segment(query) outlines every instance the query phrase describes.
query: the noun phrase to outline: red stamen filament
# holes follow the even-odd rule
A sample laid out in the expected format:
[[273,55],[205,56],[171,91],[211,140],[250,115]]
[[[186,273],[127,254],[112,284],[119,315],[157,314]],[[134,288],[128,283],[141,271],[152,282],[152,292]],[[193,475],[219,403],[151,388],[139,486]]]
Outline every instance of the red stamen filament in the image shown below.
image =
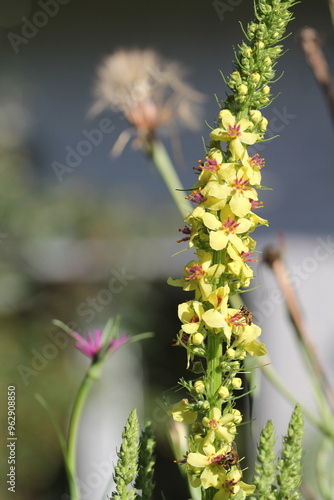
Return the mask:
[[262,201],[258,201],[252,200],[250,198],[251,205],[251,209],[256,210],[254,209],[263,208],[264,205]]
[[199,190],[195,191],[194,191],[188,196],[185,198],[194,203],[200,203],[204,201],[206,201],[206,199],[201,193],[201,187]]
[[233,183],[236,190],[243,191],[250,189],[247,187],[248,181],[247,179],[243,179],[243,177],[239,178],[236,178]]
[[217,420],[213,419],[211,419],[209,423],[209,427],[213,430],[216,430],[219,426],[219,422]]
[[204,276],[205,272],[200,265],[196,264],[194,264],[192,268],[187,267],[185,268],[188,273],[189,273],[189,277],[186,277],[185,280],[197,279],[201,279]]
[[226,233],[235,233],[236,230],[239,225],[234,219],[230,219],[230,217],[229,216],[223,224],[223,229],[224,229]]
[[227,321],[227,323],[231,324],[233,326],[244,326],[244,319],[241,313],[237,313],[232,316],[228,316]]
[[233,139],[234,139],[241,135],[240,129],[240,125],[237,125],[236,123],[233,125],[229,125],[228,128],[227,134]]
[[241,252],[240,256],[244,261],[245,262],[257,262],[259,261],[255,258],[251,258],[251,255],[255,252],[250,251],[248,252]]
[[258,168],[260,169],[264,167],[265,165],[265,160],[264,158],[260,158],[260,156],[258,153],[251,157],[249,161],[250,165],[254,168]]
[[[191,233],[191,229],[188,227],[186,226],[182,229],[178,229],[178,231],[186,235],[190,235]],[[186,241],[190,240],[190,236],[187,236],[179,240],[176,241],[179,243],[185,241]]]

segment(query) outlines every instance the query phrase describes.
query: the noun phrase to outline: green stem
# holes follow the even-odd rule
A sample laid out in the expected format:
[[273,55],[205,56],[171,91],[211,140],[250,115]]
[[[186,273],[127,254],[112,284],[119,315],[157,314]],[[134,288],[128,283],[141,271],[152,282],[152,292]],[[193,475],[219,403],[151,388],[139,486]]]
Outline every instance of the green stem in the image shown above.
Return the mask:
[[85,376],[79,389],[73,408],[70,421],[68,437],[67,456],[66,460],[69,473],[68,477],[69,481],[70,494],[71,500],[79,500],[79,493],[76,482],[76,460],[77,440],[81,413],[87,397],[90,388],[94,380],[90,375],[90,371],[88,371]]
[[215,488],[210,487],[203,491],[202,499],[205,500],[212,500],[214,496],[217,491]]
[[208,355],[207,362],[207,394],[208,400],[211,406],[213,405],[222,382],[222,371],[220,366],[222,353],[222,340],[220,335],[209,334],[208,339],[208,347],[207,351]]
[[193,209],[191,204],[185,197],[184,189],[167,152],[164,146],[160,141],[152,140],[148,146],[147,154],[150,156],[156,168],[160,174],[167,188],[183,218],[185,218]]

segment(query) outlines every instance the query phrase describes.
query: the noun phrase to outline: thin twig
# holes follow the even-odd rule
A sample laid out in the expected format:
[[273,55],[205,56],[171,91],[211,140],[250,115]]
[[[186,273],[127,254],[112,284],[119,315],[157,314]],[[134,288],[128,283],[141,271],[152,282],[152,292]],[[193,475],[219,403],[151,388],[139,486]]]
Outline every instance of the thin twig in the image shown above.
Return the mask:
[[334,392],[327,379],[326,375],[318,358],[317,353],[309,339],[310,337],[304,324],[303,317],[299,307],[297,299],[290,282],[287,270],[281,257],[280,252],[270,247],[264,254],[264,260],[272,269],[285,298],[288,309],[295,327],[296,332],[305,349],[306,354],[311,364],[316,375],[322,386],[328,401],[334,412]]
[[300,43],[305,55],[307,61],[313,72],[316,79],[321,87],[326,99],[333,123],[334,123],[334,93],[333,84],[326,59],[321,46],[321,39],[318,32],[314,28],[306,27],[300,30],[299,37]]

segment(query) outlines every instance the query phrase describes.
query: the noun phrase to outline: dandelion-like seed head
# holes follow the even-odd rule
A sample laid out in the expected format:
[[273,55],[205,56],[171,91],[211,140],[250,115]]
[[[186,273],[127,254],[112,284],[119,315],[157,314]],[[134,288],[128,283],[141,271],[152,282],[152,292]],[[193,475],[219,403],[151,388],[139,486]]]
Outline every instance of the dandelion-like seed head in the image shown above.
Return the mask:
[[[190,129],[197,130],[200,124],[200,106],[204,99],[204,95],[196,91],[183,80],[183,68],[176,63],[164,61],[154,50],[146,50],[120,50],[105,58],[97,71],[97,80],[94,90],[95,102],[91,109],[92,114],[96,114],[105,109],[111,109],[123,113],[129,123],[134,127],[134,131],[140,139],[137,143],[138,147],[142,146],[143,140],[154,136],[155,132],[162,127],[171,126],[178,123]],[[130,137],[128,132],[126,144]]]

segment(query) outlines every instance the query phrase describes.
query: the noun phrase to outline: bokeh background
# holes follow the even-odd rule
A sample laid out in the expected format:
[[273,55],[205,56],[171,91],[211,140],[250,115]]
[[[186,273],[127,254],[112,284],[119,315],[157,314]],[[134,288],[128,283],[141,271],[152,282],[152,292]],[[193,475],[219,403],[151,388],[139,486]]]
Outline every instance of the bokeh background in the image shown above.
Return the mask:
[[[62,428],[66,430],[72,400],[88,363],[51,325],[53,317],[72,324],[80,332],[101,327],[110,316],[122,314],[122,333],[156,332],[154,339],[118,352],[108,361],[103,378],[90,397],[81,430],[79,469],[83,500],[101,498],[120,442],[119,436],[131,407],[138,407],[141,421],[151,418],[159,438],[158,461],[162,477],[157,475],[157,498],[187,499],[165,435],[164,402],[172,399],[171,390],[184,372],[184,353],[171,346],[178,330],[177,303],[185,297],[177,290],[166,285],[167,276],[178,277],[190,254],[171,257],[180,248],[175,241],[182,222],[160,177],[141,152],[128,145],[117,160],[109,154],[119,134],[128,126],[122,115],[106,111],[94,119],[89,117],[97,67],[103,58],[118,49],[153,48],[166,59],[178,62],[188,71],[187,82],[207,97],[200,131],[195,132],[179,129],[162,137],[187,188],[194,183],[193,168],[204,155],[201,137],[209,134],[203,118],[213,124],[218,110],[214,95],[224,98],[225,88],[219,71],[230,74],[234,47],[243,40],[238,21],[246,22],[253,17],[253,0],[141,2],[18,0],[0,3],[1,66],[0,79],[0,270],[1,434],[5,433],[6,386],[13,384],[17,386],[17,500],[54,500],[64,498],[66,483],[58,444],[49,419],[33,395],[38,392],[49,402]],[[284,43],[289,50],[278,63],[278,74],[285,73],[273,88],[280,94],[265,114],[269,121],[269,134],[281,137],[266,143],[260,153],[267,159],[262,182],[273,190],[263,192],[264,214],[271,226],[257,231],[258,249],[284,239],[285,258],[291,274],[299,279],[297,290],[313,340],[330,379],[333,383],[333,316],[332,312],[334,183],[333,156],[334,150],[333,129],[326,103],[299,46],[298,31],[304,25],[314,26],[320,33],[330,68],[334,63],[333,31],[327,1],[302,0],[295,8],[295,19],[289,27],[292,34]],[[312,405],[309,382],[300,362],[282,299],[275,298],[276,283],[260,262],[256,271],[258,289],[245,297],[260,325],[273,362],[282,377],[307,405]],[[263,424],[271,417],[276,427],[279,443],[292,409],[259,375],[257,383],[256,420],[253,432],[255,441]],[[68,147],[75,149],[86,131],[98,127],[102,118],[112,119],[114,128],[72,171],[57,178],[53,162],[65,163]],[[121,292],[111,297],[103,292],[114,274],[126,274]],[[7,469],[7,451],[1,442],[1,498],[9,498],[4,479]],[[53,14],[37,17],[47,3]],[[98,300],[98,305],[92,309],[86,305],[89,298]],[[308,427],[307,437],[310,443],[318,438]],[[325,249],[320,260],[316,258],[318,245]],[[33,19],[42,26],[30,27]]]

